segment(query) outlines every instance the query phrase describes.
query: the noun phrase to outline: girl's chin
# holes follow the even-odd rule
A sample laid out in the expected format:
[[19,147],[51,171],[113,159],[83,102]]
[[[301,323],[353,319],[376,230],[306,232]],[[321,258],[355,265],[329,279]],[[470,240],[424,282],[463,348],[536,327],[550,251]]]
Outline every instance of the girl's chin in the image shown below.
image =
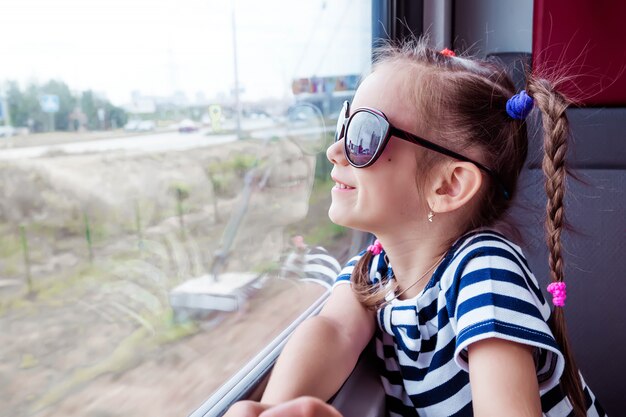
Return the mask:
[[381,226],[376,222],[373,223],[373,219],[359,216],[359,211],[354,209],[354,207],[341,207],[340,205],[333,203],[330,207],[328,213],[329,218],[334,224],[355,230],[376,234],[374,230],[378,230],[377,226]]
[[340,226],[349,227],[349,226],[345,224],[346,218],[348,216],[345,216],[346,212],[344,211],[342,212],[335,204],[331,204],[331,205],[328,212],[328,216],[331,221],[335,224],[339,225]]
[[341,226],[354,229],[358,229],[356,219],[353,213],[352,214],[349,210],[343,209],[335,205],[331,205],[328,212],[329,219],[335,224]]

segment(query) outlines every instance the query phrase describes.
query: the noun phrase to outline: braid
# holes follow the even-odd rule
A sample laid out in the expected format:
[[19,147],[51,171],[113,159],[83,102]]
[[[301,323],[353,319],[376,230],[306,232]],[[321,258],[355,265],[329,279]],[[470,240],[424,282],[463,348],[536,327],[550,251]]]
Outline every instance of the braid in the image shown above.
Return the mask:
[[[565,180],[567,173],[565,162],[569,124],[565,111],[570,103],[564,96],[555,91],[551,83],[545,79],[529,77],[528,89],[542,113],[542,119],[544,134],[544,156],[542,164],[542,168],[546,177],[545,184],[545,189],[547,196],[545,229],[548,248],[550,273],[552,282],[562,282],[564,278],[564,265],[562,257],[562,249],[561,236],[565,221],[563,201],[565,192]],[[585,398],[579,373],[568,341],[563,308],[555,306],[550,322],[550,326],[566,360],[561,386],[572,404],[576,416],[586,416]]]
[[552,281],[562,281],[564,276],[563,269],[561,238],[561,234],[565,221],[563,202],[565,190],[565,178],[566,174],[565,159],[567,148],[568,121],[565,112],[567,103],[563,98],[550,94],[548,89],[546,94],[538,94],[537,100],[540,108],[545,109],[543,118],[545,135],[544,148],[545,155],[542,164],[542,168],[546,177],[545,190],[548,198],[546,208],[546,227],[549,250],[549,262]]

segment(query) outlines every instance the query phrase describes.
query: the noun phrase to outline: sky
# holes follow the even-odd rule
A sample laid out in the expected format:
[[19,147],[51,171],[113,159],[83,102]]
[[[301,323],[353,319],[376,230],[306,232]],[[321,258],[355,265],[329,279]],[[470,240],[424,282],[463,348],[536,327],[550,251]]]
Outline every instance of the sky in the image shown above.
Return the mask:
[[234,6],[239,79],[245,101],[270,97],[281,98],[291,95],[291,80],[298,77],[333,75],[362,74],[369,71],[371,36],[371,0],[69,0],[0,0],[0,83],[6,80],[17,80],[23,86],[30,81],[45,82],[50,79],[63,80],[74,90],[92,89],[106,95],[114,104],[122,105],[130,101],[132,90],[147,95],[167,96],[182,90],[192,101],[199,91],[209,98],[221,93],[228,95],[234,86],[232,11]]

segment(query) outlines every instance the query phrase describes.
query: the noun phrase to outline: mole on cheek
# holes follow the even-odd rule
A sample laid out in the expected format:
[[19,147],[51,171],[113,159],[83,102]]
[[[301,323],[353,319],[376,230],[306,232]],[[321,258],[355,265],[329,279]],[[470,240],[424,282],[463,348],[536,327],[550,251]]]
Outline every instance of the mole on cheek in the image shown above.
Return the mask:
[[388,162],[391,162],[393,160],[390,158],[388,158]]

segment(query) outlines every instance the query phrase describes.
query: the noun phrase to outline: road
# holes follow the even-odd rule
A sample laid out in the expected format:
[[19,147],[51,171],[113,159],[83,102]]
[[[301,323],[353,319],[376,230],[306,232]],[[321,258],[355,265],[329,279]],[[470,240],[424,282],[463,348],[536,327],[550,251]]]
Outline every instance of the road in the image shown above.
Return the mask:
[[34,158],[57,153],[75,154],[111,151],[125,151],[156,152],[184,150],[215,145],[235,141],[237,136],[232,134],[224,135],[206,135],[206,130],[193,133],[184,133],[172,132],[147,135],[126,137],[78,142],[16,148],[0,149],[0,160],[11,160],[29,158]]

